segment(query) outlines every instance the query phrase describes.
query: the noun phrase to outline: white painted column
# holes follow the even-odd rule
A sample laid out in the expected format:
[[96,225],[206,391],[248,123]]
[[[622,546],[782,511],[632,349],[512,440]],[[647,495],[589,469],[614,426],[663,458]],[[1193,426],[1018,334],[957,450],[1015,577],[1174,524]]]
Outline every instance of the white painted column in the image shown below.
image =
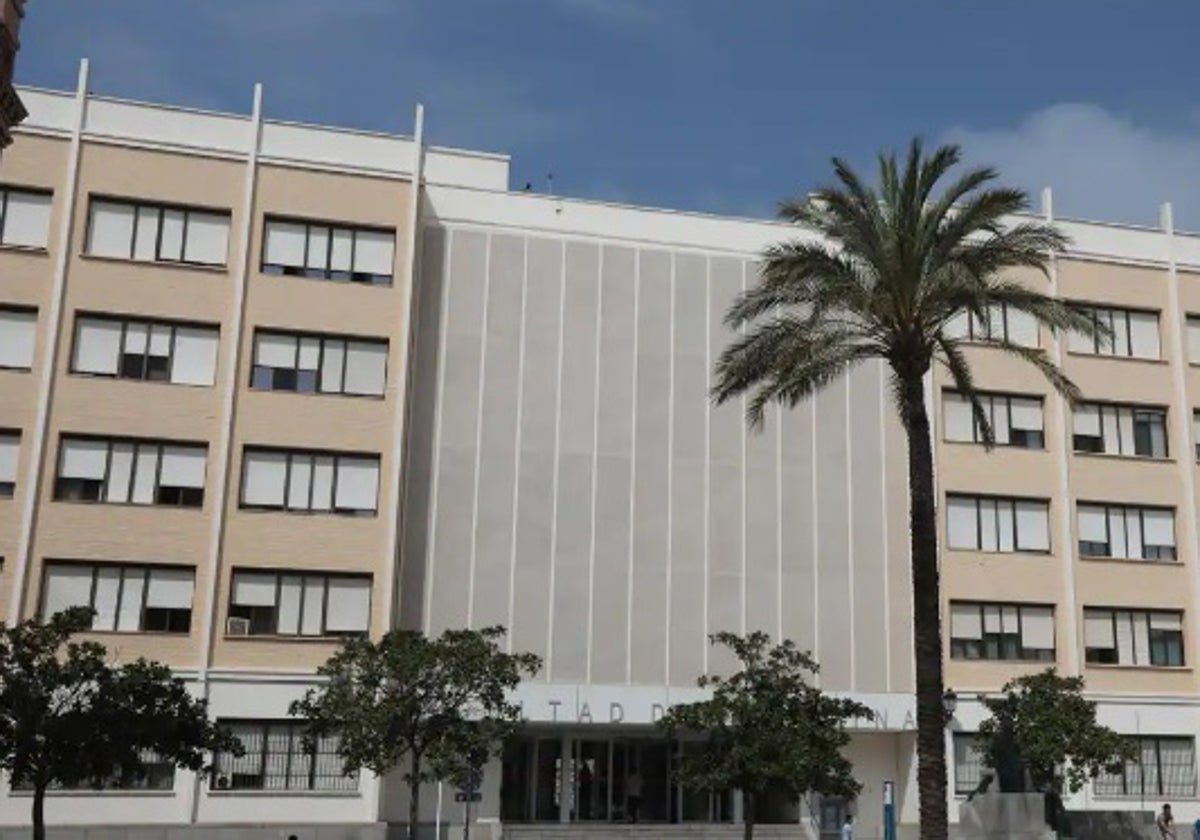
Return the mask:
[[408,222],[407,265],[401,277],[408,283],[407,333],[400,349],[400,356],[393,382],[396,403],[390,469],[388,476],[389,485],[395,490],[395,504],[388,514],[388,556],[393,560],[384,567],[385,590],[387,597],[384,607],[383,625],[385,632],[398,625],[399,583],[403,566],[402,537],[406,499],[405,480],[409,451],[405,438],[414,408],[407,390],[412,377],[420,311],[421,288],[419,283],[422,241],[420,220],[424,156],[424,107],[420,103],[415,108],[411,189],[407,211]]
[[[1186,545],[1190,550],[1194,592],[1200,587],[1200,533],[1196,527],[1195,446],[1192,431],[1192,404],[1188,397],[1187,374],[1189,364],[1187,332],[1187,318],[1180,301],[1174,242],[1173,208],[1169,202],[1161,206],[1161,226],[1166,239],[1168,298],[1170,309],[1163,321],[1163,326],[1169,333],[1172,358],[1171,363],[1175,389],[1175,439],[1178,443],[1175,456],[1181,472],[1185,508],[1176,519],[1183,524],[1176,532],[1187,534]],[[1200,637],[1200,617],[1195,610],[1191,610],[1191,641],[1194,648]]]
[[[1075,546],[1072,497],[1070,483],[1069,459],[1073,450],[1072,422],[1065,398],[1052,390],[1050,397],[1060,432],[1056,448],[1056,464],[1059,482],[1057,513],[1059,553],[1061,558],[1062,610],[1056,617],[1056,630],[1063,649],[1058,651],[1058,664],[1066,676],[1077,676],[1081,673],[1078,632],[1081,617],[1078,612],[1076,597]],[[1053,360],[1060,368],[1064,365],[1066,335],[1051,335]],[[1057,256],[1051,253],[1048,266],[1051,297],[1059,297],[1057,277]],[[1053,224],[1052,190],[1048,187],[1042,191],[1042,210],[1047,224]]]
[[36,415],[26,473],[28,479],[24,499],[14,575],[7,620],[12,625],[21,619],[43,478],[51,481],[54,476],[44,476],[45,471],[54,467],[46,465],[45,454],[53,387],[58,360],[66,281],[72,244],[82,134],[86,118],[89,71],[89,61],[85,58],[80,62],[75,101],[76,110],[66,175],[60,195],[64,200],[61,209],[49,310],[43,326]]
[[[210,678],[217,627],[219,589],[227,500],[231,475],[233,427],[236,421],[236,399],[242,351],[242,335],[244,326],[246,290],[252,260],[251,235],[253,230],[254,202],[257,178],[257,162],[261,139],[263,87],[260,82],[253,87],[253,101],[250,121],[239,233],[241,248],[233,281],[233,294],[223,389],[222,412],[210,464],[211,503],[213,512],[210,531],[208,564],[209,576],[205,589],[206,607],[202,622],[202,660],[199,676],[203,698],[210,697]],[[203,774],[196,774],[193,784],[188,787],[190,822],[198,822]]]

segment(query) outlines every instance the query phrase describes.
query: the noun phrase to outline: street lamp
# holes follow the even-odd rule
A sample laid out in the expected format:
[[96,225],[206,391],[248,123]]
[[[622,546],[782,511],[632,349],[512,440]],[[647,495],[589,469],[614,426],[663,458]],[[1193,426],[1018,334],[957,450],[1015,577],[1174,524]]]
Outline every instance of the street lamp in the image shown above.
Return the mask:
[[947,688],[943,695],[943,706],[947,724],[953,719],[958,703],[958,697],[952,688]]

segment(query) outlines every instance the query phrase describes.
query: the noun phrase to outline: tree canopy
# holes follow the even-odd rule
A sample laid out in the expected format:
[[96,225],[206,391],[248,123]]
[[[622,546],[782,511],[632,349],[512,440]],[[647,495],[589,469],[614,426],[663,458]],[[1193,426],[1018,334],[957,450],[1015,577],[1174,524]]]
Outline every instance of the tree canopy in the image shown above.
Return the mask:
[[411,630],[391,630],[376,643],[364,638],[351,639],[317,671],[325,681],[291,706],[291,714],[306,718],[310,737],[337,735],[340,754],[349,772],[363,766],[381,776],[400,766],[410,793],[409,837],[415,837],[419,813],[419,788],[422,783],[455,779],[473,767],[480,767],[522,723],[521,709],[509,699],[523,678],[540,671],[541,659],[530,653],[506,653],[499,645],[506,632],[501,626],[477,630],[448,630],[435,639]]
[[193,770],[204,769],[209,752],[225,749],[240,754],[240,743],[210,722],[205,701],[195,698],[167,666],[142,659],[118,667],[110,664],[105,646],[93,641],[73,641],[72,636],[91,627],[92,609],[76,608],[52,616],[46,624],[31,620],[0,630],[0,766],[8,772],[14,786],[32,788],[34,838],[44,838],[44,794],[52,787],[101,787],[115,780],[137,779],[144,771],[143,756],[151,751],[161,760]]
[[1078,791],[1089,780],[1105,772],[1117,772],[1128,761],[1137,758],[1136,748],[1129,739],[1098,723],[1096,717],[1096,704],[1083,696],[1084,682],[1081,677],[1064,677],[1049,669],[1040,673],[1019,677],[1006,683],[999,697],[986,697],[982,700],[992,715],[979,726],[980,751],[986,765],[994,767],[1003,759],[997,754],[1003,729],[1010,729],[1020,758],[1036,789],[1058,793]]
[[852,798],[861,789],[842,750],[851,738],[844,727],[852,719],[872,719],[872,710],[858,702],[828,696],[808,681],[819,669],[809,654],[801,651],[789,640],[774,645],[765,633],[756,632],[744,637],[727,632],[713,635],[712,642],[729,648],[742,668],[729,676],[704,675],[697,684],[712,691],[711,699],[671,707],[659,723],[669,735],[698,738],[702,749],[684,754],[677,772],[682,782],[695,788],[719,790],[738,787],[744,795],[747,837],[752,837],[756,804],[771,790],[797,797],[809,792]]

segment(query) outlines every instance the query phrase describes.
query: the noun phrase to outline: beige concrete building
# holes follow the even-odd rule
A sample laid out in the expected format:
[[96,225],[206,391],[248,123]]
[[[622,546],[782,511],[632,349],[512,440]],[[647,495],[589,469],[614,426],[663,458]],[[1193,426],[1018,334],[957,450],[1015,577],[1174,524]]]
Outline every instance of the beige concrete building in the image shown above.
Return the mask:
[[[747,432],[737,405],[713,409],[706,397],[713,360],[729,337],[720,320],[766,245],[804,233],[776,224],[509,192],[506,157],[425,146],[419,110],[412,138],[266,120],[257,90],[249,116],[200,112],[87,95],[86,64],[76,93],[23,89],[31,115],[0,167],[0,601],[7,621],[86,603],[98,611],[93,632],[120,657],[148,655],[173,665],[244,740],[246,757],[218,756],[212,779],[154,764],[136,789],[56,792],[48,818],[72,825],[121,825],[188,826],[199,836],[231,824],[376,837],[407,817],[399,781],[343,775],[332,742],[307,750],[286,710],[345,634],[505,624],[513,647],[543,656],[545,671],[518,692],[531,728],[488,768],[476,817],[517,837],[628,819],[636,796],[642,822],[735,832],[740,796],[683,789],[669,775],[674,756],[690,745],[662,740],[652,724],[669,704],[697,696],[696,676],[728,665],[706,645],[709,632],[763,630],[814,651],[822,686],[869,703],[880,717],[856,728],[850,753],[864,789],[858,801],[774,802],[767,815],[788,836],[820,836],[854,810],[861,836],[877,836],[883,785],[894,782],[903,827],[917,819],[904,443],[880,366],[863,366],[793,412],[772,412],[762,433]],[[1196,410],[1200,401],[1200,237],[1174,233],[1168,209],[1158,230],[1064,221],[1073,249],[1055,263],[1050,290],[1091,309],[1115,332],[1111,347],[1060,341],[1003,312],[992,323],[1012,340],[1046,348],[1083,387],[1087,402],[1071,411],[1034,372],[991,348],[980,324],[961,322],[1001,445],[988,453],[943,374],[930,378],[942,519],[947,678],[961,698],[947,733],[956,802],[979,774],[968,744],[983,714],[975,696],[1047,664],[1085,677],[1107,723],[1142,740],[1144,761],[1087,788],[1074,806],[1120,811],[1172,801],[1181,820],[1200,815],[1194,768],[1200,689],[1193,663],[1197,636]],[[0,796],[0,825],[25,824],[29,799],[17,790]],[[447,793],[443,821],[462,821]],[[438,820],[436,791],[429,791],[427,820]]]

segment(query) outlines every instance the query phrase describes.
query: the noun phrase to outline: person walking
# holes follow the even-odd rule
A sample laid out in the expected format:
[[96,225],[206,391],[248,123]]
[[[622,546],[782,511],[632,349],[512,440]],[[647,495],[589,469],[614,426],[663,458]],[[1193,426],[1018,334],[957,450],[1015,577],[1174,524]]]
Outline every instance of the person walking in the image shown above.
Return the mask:
[[853,840],[854,835],[853,824],[853,817],[848,813],[841,828],[840,840]]
[[1156,825],[1158,829],[1161,840],[1177,840],[1177,834],[1170,804],[1164,804],[1156,820]]
[[642,795],[642,781],[640,775],[636,769],[628,777],[626,781],[627,804],[628,814],[631,823],[636,823],[639,821]]

